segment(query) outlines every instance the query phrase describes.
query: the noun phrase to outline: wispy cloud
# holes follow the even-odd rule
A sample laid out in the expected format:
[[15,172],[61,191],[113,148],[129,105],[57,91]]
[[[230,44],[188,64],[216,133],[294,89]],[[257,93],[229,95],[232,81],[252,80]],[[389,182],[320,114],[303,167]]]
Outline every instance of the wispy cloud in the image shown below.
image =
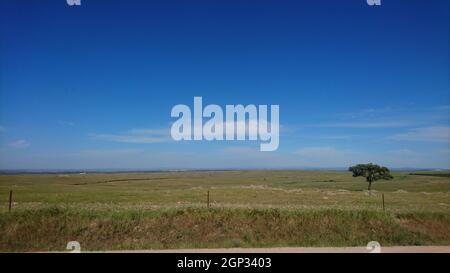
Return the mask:
[[157,143],[166,142],[170,140],[170,134],[169,136],[170,131],[168,129],[164,130],[156,129],[133,129],[121,134],[98,134],[94,133],[88,135],[91,139],[108,141],[116,142],[129,143]]
[[246,147],[240,146],[232,146],[228,147],[225,147],[222,151],[223,153],[230,154],[246,155],[254,153],[257,154],[262,154],[259,150],[259,148],[257,147],[250,147],[244,146]]
[[84,156],[95,157],[99,157],[106,156],[106,157],[110,156],[117,157],[115,156],[120,156],[135,155],[143,153],[143,150],[139,149],[113,149],[111,150],[86,150],[82,151],[77,155]]
[[439,105],[441,106],[436,106],[431,108],[432,110],[443,111],[450,111],[450,105]]
[[396,134],[389,137],[389,139],[407,141],[416,141],[439,142],[450,142],[450,126],[430,126],[432,127],[427,127],[415,128],[408,131],[408,132]]
[[339,149],[334,147],[324,146],[317,147],[305,147],[297,150],[293,153],[296,156],[299,163],[304,166],[331,167],[344,166],[348,166],[353,163],[357,162],[362,156],[361,154],[351,150]]
[[[251,119],[253,120],[225,121],[221,123],[220,123],[222,127],[224,137],[226,133],[226,131],[230,128],[234,128],[234,132],[238,132],[238,128],[245,128],[245,136],[247,137],[251,135],[256,136],[258,136],[259,132],[259,129],[262,125],[270,131],[272,130],[272,123],[267,121],[262,120],[260,121],[256,119]],[[205,130],[202,131],[202,127],[194,127],[193,131],[195,136],[197,131],[199,132],[203,132],[203,136],[207,137],[209,134],[209,132]],[[279,125],[279,129],[281,130],[280,128],[283,126]],[[200,128],[200,130],[195,130],[196,128]],[[205,125],[204,123],[203,126]]]
[[335,156],[339,155],[342,156],[352,154],[352,152],[347,150],[339,150],[335,148],[331,147],[306,147],[304,148],[299,149],[294,153],[296,154],[304,157],[317,158],[325,158],[331,156]]
[[316,137],[317,139],[330,140],[348,140],[353,139],[359,137],[359,135],[328,135],[326,136],[322,136]]
[[30,146],[30,145],[27,141],[23,139],[19,139],[19,140],[14,141],[10,143],[10,146],[17,149],[24,149]]
[[380,122],[369,121],[365,122],[343,122],[329,123],[319,124],[314,127],[325,127],[344,128],[392,128],[407,127],[412,125],[412,123],[403,121],[394,121]]
[[352,128],[356,129],[361,128],[400,128],[426,126],[432,124],[441,123],[449,120],[450,118],[448,111],[450,107],[449,105],[441,105],[433,107],[397,108],[389,107],[378,109],[363,109],[359,111],[344,113],[337,113],[332,117],[337,119],[331,122],[326,122],[319,124],[313,126],[315,127],[344,128]]
[[60,120],[59,122],[58,120],[58,124],[62,126],[68,126],[72,127],[76,124],[74,122],[68,121],[64,121]]
[[391,158],[394,157],[398,157],[396,156],[403,157],[416,157],[422,155],[419,153],[415,152],[408,149],[397,149],[399,150],[394,150],[386,151],[385,154],[386,155]]

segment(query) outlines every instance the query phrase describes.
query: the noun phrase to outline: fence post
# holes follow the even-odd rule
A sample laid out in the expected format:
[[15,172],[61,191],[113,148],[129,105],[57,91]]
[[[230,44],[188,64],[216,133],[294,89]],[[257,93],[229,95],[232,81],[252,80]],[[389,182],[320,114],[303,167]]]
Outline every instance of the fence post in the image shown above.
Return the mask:
[[12,190],[10,190],[9,195],[9,207],[8,211],[11,212],[12,206]]
[[208,189],[207,194],[207,207],[209,210],[210,206],[210,193]]
[[383,210],[385,213],[385,202],[384,193],[382,193],[382,204]]

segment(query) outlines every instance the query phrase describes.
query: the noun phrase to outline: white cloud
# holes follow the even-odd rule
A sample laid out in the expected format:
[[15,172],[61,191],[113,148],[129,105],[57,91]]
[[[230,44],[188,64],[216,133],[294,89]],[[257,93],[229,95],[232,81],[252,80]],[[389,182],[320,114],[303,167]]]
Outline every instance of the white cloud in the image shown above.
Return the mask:
[[122,134],[98,134],[94,133],[89,135],[90,138],[98,140],[102,140],[109,141],[127,143],[158,143],[165,142],[170,140],[169,130],[151,129],[134,129]]
[[392,128],[405,127],[410,125],[410,123],[401,121],[381,122],[375,122],[370,121],[366,122],[348,122],[328,123],[316,125],[316,127],[326,127],[345,128]]
[[422,155],[418,153],[410,150],[408,149],[399,149],[397,150],[393,150],[385,152],[385,154],[389,157],[398,157],[396,156],[403,157],[412,157],[412,156],[416,157]]
[[87,150],[81,151],[78,155],[82,156],[95,157],[111,157],[124,156],[141,154],[144,151],[140,149],[113,149],[111,150]]
[[318,139],[331,140],[348,140],[353,139],[360,136],[356,135],[326,135],[328,136],[323,136],[317,137]]
[[134,128],[134,129],[129,130],[129,133],[133,135],[166,135],[169,133],[168,129],[138,129]]
[[30,146],[30,145],[27,141],[23,139],[20,139],[15,141],[11,143],[10,142],[10,146],[17,149],[24,149]]
[[448,121],[450,117],[448,110],[450,109],[450,105],[441,105],[433,107],[409,107],[407,108],[389,107],[378,109],[366,109],[354,112],[346,113],[337,113],[332,116],[336,120],[315,125],[315,127],[334,128],[394,128],[426,126],[437,122]]
[[352,152],[345,150],[339,150],[332,147],[306,147],[300,149],[295,152],[295,154],[305,157],[315,158],[330,157],[328,156],[346,155]]
[[[223,129],[224,135],[225,136],[227,131],[230,128],[234,128],[234,130],[235,134],[238,130],[238,128],[245,128],[245,135],[248,139],[248,136],[252,135],[256,137],[258,136],[259,132],[259,127],[262,126],[270,131],[272,130],[272,123],[264,120],[253,119],[251,120],[242,120],[224,121],[221,125]],[[203,132],[204,136],[208,134],[208,132]]]
[[450,126],[432,126],[430,127],[426,127],[416,128],[412,129],[405,133],[401,133],[390,136],[389,139],[407,141],[416,141],[439,142],[450,142]]
[[262,154],[257,147],[238,146],[228,146],[230,147],[226,147],[221,151],[226,154],[243,155],[247,155],[254,154],[258,155]]
[[293,153],[298,157],[299,164],[303,166],[320,167],[332,167],[347,166],[351,164],[355,163],[361,160],[362,156],[361,154],[350,150],[341,149],[337,149],[333,147],[324,146],[326,147],[305,147],[297,150]]
[[436,110],[440,111],[443,110],[441,111],[446,111],[450,110],[450,105],[439,105],[441,106],[436,106],[431,108],[432,110]]
[[76,124],[74,122],[68,121],[58,121],[58,124],[62,126],[67,126],[72,127]]
[[450,167],[449,156],[450,154],[448,149],[431,149],[424,151],[420,152],[412,150],[406,149],[401,149],[397,150],[393,150],[379,153],[375,155],[378,162],[382,163],[383,165],[400,168],[409,168],[413,167],[418,168],[438,168],[449,169]]

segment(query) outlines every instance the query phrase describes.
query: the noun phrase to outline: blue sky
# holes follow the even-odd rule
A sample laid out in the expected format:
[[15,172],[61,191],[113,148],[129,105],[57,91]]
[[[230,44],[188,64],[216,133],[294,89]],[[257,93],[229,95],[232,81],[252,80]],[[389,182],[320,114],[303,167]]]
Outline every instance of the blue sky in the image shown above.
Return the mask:
[[[105,1],[83,0],[81,6],[69,7],[64,0],[42,1],[9,0],[0,2],[0,169],[133,168],[268,168],[345,167],[353,163],[372,162],[394,167],[450,168],[449,33],[449,0],[383,0],[381,6],[368,6],[364,0],[340,1],[311,1],[179,1],[163,0],[155,1],[121,0]],[[281,137],[277,152],[259,152],[259,142],[175,142],[170,139],[171,108],[178,103],[192,105],[194,96],[202,96],[205,104],[280,104]]]

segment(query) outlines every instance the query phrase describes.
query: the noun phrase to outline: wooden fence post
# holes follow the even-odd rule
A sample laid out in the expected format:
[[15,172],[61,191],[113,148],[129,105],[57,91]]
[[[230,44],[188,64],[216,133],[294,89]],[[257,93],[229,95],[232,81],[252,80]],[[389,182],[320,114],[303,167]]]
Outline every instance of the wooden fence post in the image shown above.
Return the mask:
[[383,210],[385,213],[385,202],[384,193],[382,193],[382,202]]
[[208,189],[207,194],[207,207],[209,210],[210,206],[210,193]]
[[11,212],[12,206],[12,190],[10,190],[9,197],[9,207],[8,211]]

